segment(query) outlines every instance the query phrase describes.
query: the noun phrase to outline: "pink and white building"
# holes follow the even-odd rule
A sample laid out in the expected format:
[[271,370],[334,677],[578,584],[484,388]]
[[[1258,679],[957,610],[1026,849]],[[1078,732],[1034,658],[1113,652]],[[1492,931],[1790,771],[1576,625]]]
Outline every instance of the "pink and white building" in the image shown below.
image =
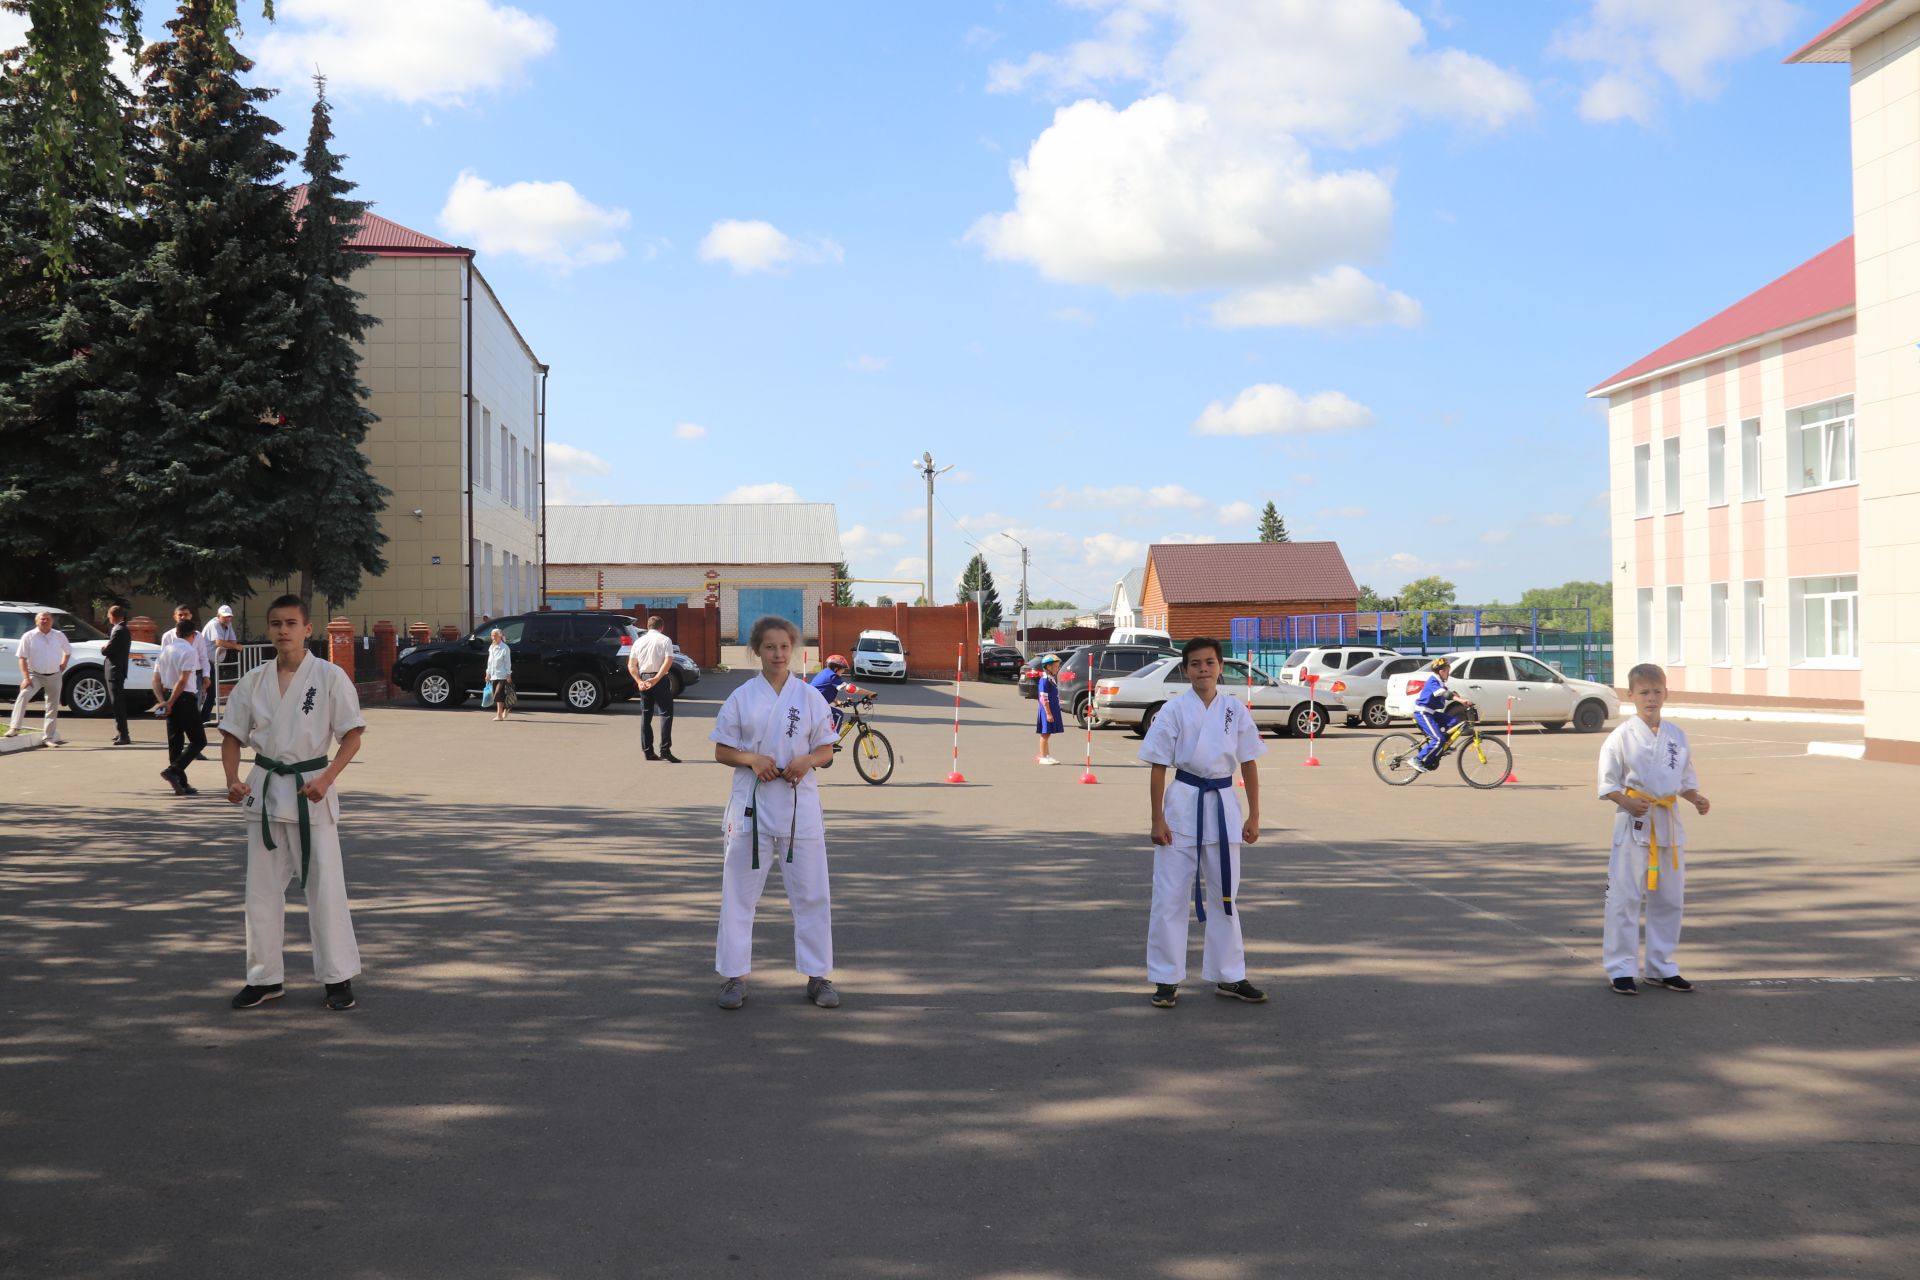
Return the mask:
[[1608,401],[1617,669],[1651,660],[1666,667],[1671,687],[1688,702],[1784,704],[1865,710],[1867,757],[1920,763],[1920,43],[1920,0],[1866,0],[1789,60],[1851,64],[1855,233],[1604,381],[1588,394]]

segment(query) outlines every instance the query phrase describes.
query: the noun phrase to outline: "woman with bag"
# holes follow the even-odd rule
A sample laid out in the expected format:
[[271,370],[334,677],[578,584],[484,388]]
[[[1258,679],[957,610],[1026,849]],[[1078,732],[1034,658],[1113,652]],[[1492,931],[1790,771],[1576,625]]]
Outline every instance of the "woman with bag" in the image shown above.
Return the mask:
[[506,642],[503,632],[497,628],[491,631],[485,674],[486,685],[483,694],[482,706],[491,705],[494,709],[496,722],[505,720],[515,700],[513,685],[511,648]]

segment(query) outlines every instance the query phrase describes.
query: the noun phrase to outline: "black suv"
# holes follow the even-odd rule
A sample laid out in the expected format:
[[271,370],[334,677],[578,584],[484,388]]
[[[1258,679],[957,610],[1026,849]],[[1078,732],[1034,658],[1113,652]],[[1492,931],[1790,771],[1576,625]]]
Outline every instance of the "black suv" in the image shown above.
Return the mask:
[[602,710],[610,701],[632,697],[636,691],[621,654],[633,619],[621,614],[588,611],[544,612],[500,618],[484,623],[465,639],[416,646],[398,655],[393,672],[394,683],[429,708],[454,707],[482,690],[491,631],[500,630],[511,649],[515,691],[520,695],[557,696],[566,709],[585,712]]
[[[1073,715],[1081,728],[1088,725],[1094,685],[1099,679],[1126,676],[1159,659],[1178,656],[1175,650],[1155,645],[1117,644],[1100,643],[1082,646],[1059,653],[1061,664],[1056,676],[1059,684],[1062,713]],[[1019,688],[1023,697],[1036,697],[1037,669],[1030,667],[1020,674]]]

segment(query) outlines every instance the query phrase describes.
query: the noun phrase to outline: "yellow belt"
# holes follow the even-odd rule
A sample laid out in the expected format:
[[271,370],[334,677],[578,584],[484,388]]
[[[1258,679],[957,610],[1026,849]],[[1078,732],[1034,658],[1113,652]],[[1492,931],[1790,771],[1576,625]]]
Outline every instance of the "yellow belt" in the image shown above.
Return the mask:
[[[1658,889],[1659,863],[1659,847],[1657,835],[1657,822],[1653,819],[1651,808],[1673,810],[1678,795],[1654,796],[1629,788],[1624,794],[1648,801],[1651,807],[1646,815],[1649,823],[1649,859],[1647,873],[1647,891],[1652,892]],[[1673,869],[1678,870],[1677,855],[1669,849],[1669,862]]]

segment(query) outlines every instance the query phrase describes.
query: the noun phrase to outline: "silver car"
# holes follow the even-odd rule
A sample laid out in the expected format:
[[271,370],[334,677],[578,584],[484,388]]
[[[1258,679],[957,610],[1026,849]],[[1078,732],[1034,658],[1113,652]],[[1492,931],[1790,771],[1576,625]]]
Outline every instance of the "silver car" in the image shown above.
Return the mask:
[[[1225,661],[1219,688],[1221,694],[1245,701],[1252,709],[1256,724],[1262,729],[1302,736],[1324,734],[1330,719],[1346,719],[1351,708],[1341,695],[1321,693],[1303,685],[1285,685],[1235,658]],[[1095,684],[1094,713],[1099,724],[1127,725],[1136,736],[1144,736],[1161,706],[1190,687],[1180,658],[1165,658],[1125,676],[1100,678]]]
[[1357,710],[1346,719],[1348,727],[1363,725],[1373,728],[1387,728],[1393,718],[1387,707],[1387,695],[1392,677],[1406,675],[1424,666],[1429,659],[1416,655],[1383,654],[1364,660],[1345,672],[1322,678],[1320,689],[1331,690],[1335,684],[1344,685],[1339,691],[1349,706]]

